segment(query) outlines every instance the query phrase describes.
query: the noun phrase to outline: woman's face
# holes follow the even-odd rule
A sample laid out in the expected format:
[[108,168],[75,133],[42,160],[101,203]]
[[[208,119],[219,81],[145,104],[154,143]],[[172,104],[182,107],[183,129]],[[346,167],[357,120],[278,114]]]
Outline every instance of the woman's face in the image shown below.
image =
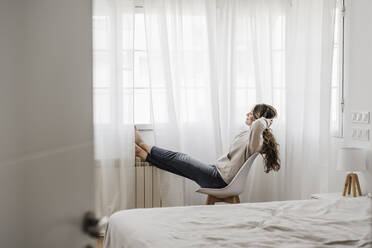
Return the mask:
[[249,126],[251,126],[253,122],[255,119],[252,113],[253,112],[250,112],[246,114],[246,119],[245,124]]

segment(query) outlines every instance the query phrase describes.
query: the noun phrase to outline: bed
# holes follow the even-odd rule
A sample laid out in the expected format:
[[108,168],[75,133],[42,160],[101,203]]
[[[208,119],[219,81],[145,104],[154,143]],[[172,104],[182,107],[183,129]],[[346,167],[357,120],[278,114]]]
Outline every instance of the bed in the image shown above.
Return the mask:
[[125,210],[117,212],[110,217],[104,243],[105,248],[143,248],[147,247],[158,248],[175,247],[179,248],[188,247],[280,247],[372,247],[372,199],[367,197],[344,198],[329,200],[311,200],[234,204],[230,205],[196,206]]

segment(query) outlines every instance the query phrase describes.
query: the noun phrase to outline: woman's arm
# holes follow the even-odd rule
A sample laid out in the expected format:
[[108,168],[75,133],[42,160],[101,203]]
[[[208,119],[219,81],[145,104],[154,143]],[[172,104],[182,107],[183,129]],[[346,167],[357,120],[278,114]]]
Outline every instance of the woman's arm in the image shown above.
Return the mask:
[[263,132],[269,125],[269,120],[263,117],[261,117],[253,122],[251,127],[251,131],[249,139],[249,143],[246,156],[247,158],[249,154],[252,154],[259,151],[257,150],[259,149],[261,136]]

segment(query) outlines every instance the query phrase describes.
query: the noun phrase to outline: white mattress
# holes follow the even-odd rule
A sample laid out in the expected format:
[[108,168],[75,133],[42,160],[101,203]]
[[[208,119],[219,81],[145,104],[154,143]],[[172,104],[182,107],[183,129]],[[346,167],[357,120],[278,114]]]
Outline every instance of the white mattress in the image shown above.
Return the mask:
[[163,208],[124,210],[116,213],[110,217],[104,244],[106,248],[142,248],[147,247],[158,248],[175,247],[179,248],[188,247],[288,247],[372,247],[372,199],[366,197],[353,199],[348,198],[335,200],[314,200],[292,201],[206,206],[198,206]]

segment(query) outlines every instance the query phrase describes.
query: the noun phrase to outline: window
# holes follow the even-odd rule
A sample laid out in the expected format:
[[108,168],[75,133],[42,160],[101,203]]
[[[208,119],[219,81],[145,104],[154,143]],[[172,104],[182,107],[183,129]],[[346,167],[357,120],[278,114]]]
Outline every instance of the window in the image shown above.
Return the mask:
[[344,0],[338,0],[335,16],[334,44],[333,54],[332,75],[331,90],[330,129],[332,136],[339,137],[343,137],[343,126],[344,84],[344,9]]
[[[205,17],[196,15],[183,17],[182,28],[183,35],[182,44],[182,53],[171,41],[169,47],[169,56],[170,64],[176,66],[175,59],[182,55],[181,63],[188,65],[183,67],[178,64],[185,72],[177,82],[180,88],[180,94],[175,100],[177,105],[182,109],[179,121],[188,123],[200,121],[200,112],[202,112],[204,97],[208,91],[209,74],[207,66],[208,64],[208,52],[203,42],[207,40],[207,34],[206,30],[207,24]],[[135,7],[134,30],[134,66],[133,71],[134,104],[134,122],[142,127],[146,127],[152,124],[153,120],[152,118],[156,118],[156,123],[161,123],[169,121],[167,103],[167,89],[165,83],[166,80],[161,72],[164,70],[161,59],[162,48],[159,44],[161,40],[151,40],[153,56],[152,57],[153,61],[151,71],[153,73],[151,85],[150,84],[147,52],[145,18],[142,6]],[[159,68],[154,64],[159,59]],[[154,109],[155,116],[151,116]],[[170,28],[169,32],[174,31]],[[158,51],[159,56],[155,55]],[[176,35],[171,33],[170,36]],[[126,90],[130,90],[129,86]]]
[[[134,123],[139,124],[151,124],[150,107],[150,94],[149,75],[146,46],[144,13],[141,6],[134,7],[134,19],[131,13],[116,13],[108,11],[93,16],[93,69],[94,113],[94,123],[103,126],[107,126],[120,122],[120,117],[122,123],[128,122],[121,116],[127,116],[133,113]],[[123,32],[116,32],[115,29],[121,29]],[[123,35],[117,38],[117,34]],[[105,10],[106,8],[100,7]]]
[[150,105],[150,86],[149,79],[148,60],[146,48],[146,44],[145,23],[143,9],[138,7],[135,9],[134,28],[134,50],[133,55],[134,59],[133,68],[133,72],[129,68],[128,73],[133,73],[133,94],[134,100],[133,104],[134,110],[134,123],[139,124],[151,124]]
[[[257,103],[261,80],[266,80],[270,82],[271,88],[268,92],[273,93],[269,96],[260,96],[277,108],[282,118],[285,118],[285,65],[285,17],[282,13],[278,13],[274,17],[270,19],[270,33],[268,36],[271,40],[266,44],[270,52],[266,54],[255,54],[262,41],[253,36],[257,33],[251,28],[256,25],[253,19],[244,15],[244,9],[237,19],[236,31],[239,35],[236,36],[235,47],[236,65],[234,75],[236,75],[236,82],[234,86],[234,105],[237,110],[235,117],[235,123],[241,123],[241,118],[248,112],[247,106],[252,107]],[[262,67],[254,63],[259,55],[264,59],[269,62],[271,71],[260,75],[256,75]],[[268,75],[267,79],[262,75]]]
[[[166,88],[160,76],[158,82],[151,82],[152,90],[151,96],[146,36],[145,18],[142,6],[137,4],[134,10],[134,19],[132,14],[119,16],[112,11],[93,16],[94,54],[94,120],[96,124],[108,125],[119,121],[121,117],[133,112],[134,123],[146,126],[151,126],[154,117],[160,122],[168,120]],[[202,28],[207,26],[205,17],[194,16],[185,19],[183,25],[184,36],[193,37],[183,41],[183,59],[188,66],[183,70],[191,70],[192,74],[185,71],[187,76],[178,82],[182,90],[178,102],[179,106],[183,109],[181,119],[187,122],[192,122],[200,119],[197,110],[204,105],[198,103],[198,99],[203,97],[209,86],[208,63],[208,53],[200,40],[207,40],[207,32]],[[253,62],[255,58],[255,41],[250,29],[252,25],[243,13],[237,20],[236,31],[240,35],[236,37],[234,49],[234,83],[232,91],[235,111],[234,122],[239,123],[247,111],[247,106],[253,106],[258,98],[259,90],[256,84],[258,76],[254,74],[258,71]],[[330,130],[333,136],[342,137],[343,95],[343,43],[344,33],[343,0],[338,0],[338,7],[336,11],[332,73]],[[264,73],[272,78],[264,79],[272,82],[272,90],[271,101],[285,119],[285,16],[281,12],[269,21],[272,27],[271,38],[271,50],[267,61],[271,61],[271,73]],[[115,29],[125,30],[122,37],[115,37],[116,33]],[[161,68],[152,68],[153,72],[161,71]],[[151,108],[157,110],[155,117],[151,113],[153,112]],[[114,109],[121,104],[123,109]],[[125,82],[118,85],[113,82]]]
[[273,20],[274,32],[272,36],[272,45],[273,43],[272,52],[272,65],[273,71],[272,75],[273,85],[273,105],[276,107],[282,121],[285,121],[285,115],[286,117],[285,108],[285,101],[286,96],[285,89],[286,91],[285,82],[285,37],[285,27],[286,23],[285,20],[285,16],[280,15]]
[[111,75],[109,59],[110,47],[109,43],[108,34],[110,25],[110,21],[109,16],[103,15],[94,15],[93,18],[93,58],[94,56],[93,70],[94,86],[93,84],[94,98],[94,122],[101,124],[107,124],[111,122],[112,116],[110,104],[111,98],[110,100],[111,82],[112,82]]

